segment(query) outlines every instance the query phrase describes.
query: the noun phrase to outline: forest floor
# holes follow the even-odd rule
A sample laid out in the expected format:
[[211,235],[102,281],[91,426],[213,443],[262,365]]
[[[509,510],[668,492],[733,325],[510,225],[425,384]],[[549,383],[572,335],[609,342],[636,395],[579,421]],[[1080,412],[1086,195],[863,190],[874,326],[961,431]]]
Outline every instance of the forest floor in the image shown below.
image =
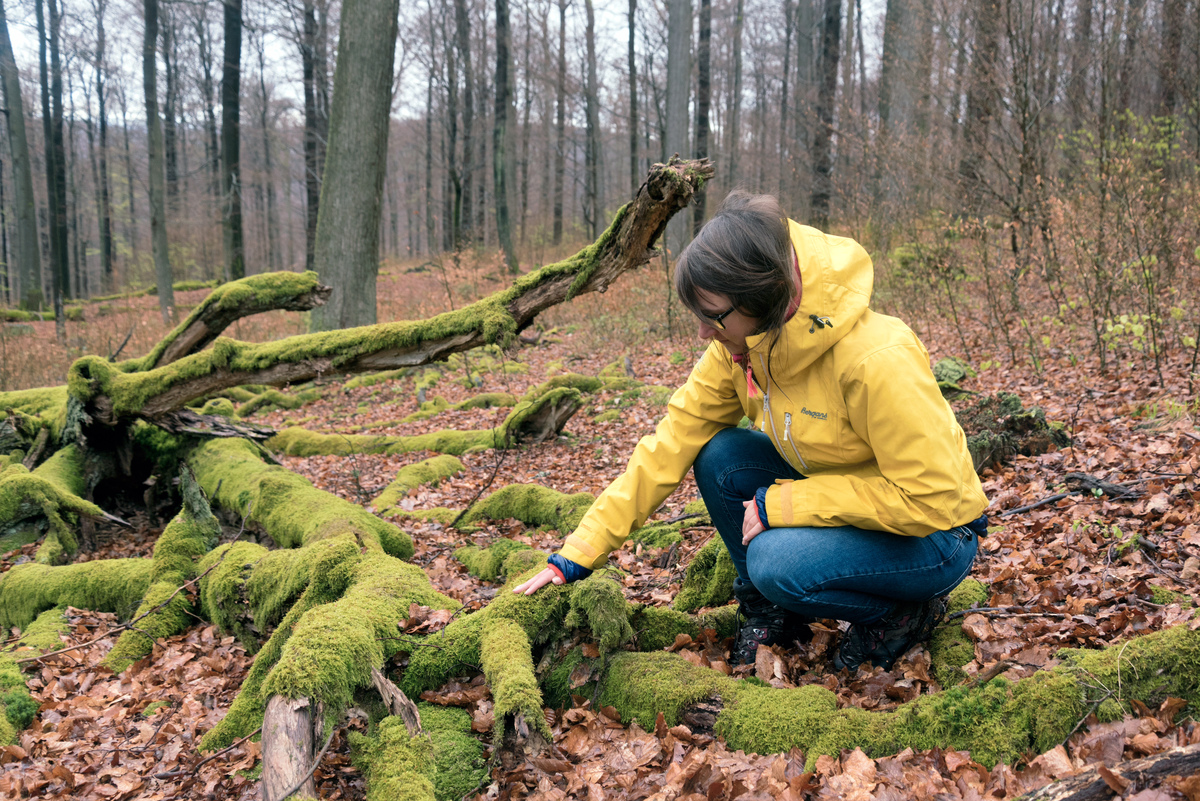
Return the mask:
[[[1162,382],[1141,353],[1120,354],[1102,373],[1094,356],[1073,356],[1066,342],[1043,350],[1039,370],[1002,358],[983,324],[965,317],[963,331],[912,320],[934,357],[964,356],[979,372],[962,384],[971,393],[1013,392],[1064,424],[1075,445],[984,471],[992,524],[971,575],[990,588],[989,609],[961,619],[976,652],[965,672],[1019,678],[1056,664],[1055,652],[1063,647],[1093,648],[1189,621],[1200,598],[1200,434],[1187,380],[1189,352],[1165,353]],[[485,798],[692,798],[1010,799],[1099,762],[1110,765],[1200,741],[1200,723],[1174,720],[1177,703],[1153,709],[1134,703],[1124,720],[1101,724],[1091,717],[1055,749],[988,770],[964,752],[938,750],[871,758],[858,751],[822,758],[806,773],[802,754],[748,755],[685,729],[624,727],[580,698],[576,709],[547,711],[563,759],[533,759],[507,772],[497,767],[479,793]],[[96,642],[43,660],[27,676],[41,711],[16,745],[0,750],[0,796],[95,799],[253,798],[257,791],[258,744],[249,739],[210,759],[193,751],[199,737],[224,715],[252,661],[241,646],[200,619],[188,633],[159,642],[153,654],[118,676],[98,665],[115,638],[102,635],[117,624],[112,616],[74,609],[64,646]],[[483,387],[469,389],[449,370],[429,392],[453,403],[485,390],[520,394],[558,370],[594,375],[614,362],[641,382],[674,388],[683,382],[703,347],[691,331],[670,337],[656,319],[660,278],[645,273],[625,279],[603,296],[588,296],[542,316],[545,336],[506,355],[522,372],[485,372]],[[593,394],[555,442],[463,457],[465,473],[409,495],[405,508],[466,507],[476,497],[515,482],[596,494],[621,471],[637,440],[653,430],[662,409],[611,391]],[[755,666],[739,669],[780,687],[822,683],[844,704],[881,711],[939,689],[924,648],[913,648],[891,671],[834,672],[827,662],[839,634],[837,621],[823,621],[811,643],[801,648],[770,648]],[[503,420],[507,409],[447,411],[421,422],[395,423],[418,408],[412,377],[351,389],[328,380],[319,399],[295,410],[256,414],[253,422],[282,427],[290,419],[319,432],[413,434],[444,428],[488,428]],[[470,537],[435,523],[396,518],[417,544],[414,562],[426,570],[437,589],[474,609],[486,604],[501,588],[470,576],[451,553],[468,542],[485,545],[505,536],[551,553],[565,533],[532,529],[516,520],[494,521]],[[683,544],[668,550],[627,547],[614,554],[629,600],[666,606],[679,590],[691,555],[715,534],[714,528],[685,529]],[[282,458],[284,465],[347,500],[368,506],[402,467],[430,456],[420,452],[396,456]],[[347,731],[366,729],[366,716],[352,709],[315,772],[322,799],[363,799],[365,782],[350,761]],[[101,529],[98,549],[78,559],[148,556],[167,518],[134,514],[135,531]],[[1006,516],[1063,491],[1071,471],[1138,490],[1130,500],[1076,494]],[[467,705],[486,740],[490,700],[467,678],[427,695],[429,700]],[[1175,777],[1125,789],[1124,797],[1147,801],[1200,798],[1200,778]],[[440,291],[429,275],[395,273],[381,284],[381,297],[397,305]],[[683,644],[686,658],[727,671],[727,641]],[[698,494],[690,475],[655,517],[672,518]],[[261,339],[293,332],[295,323],[267,314],[257,330]],[[30,558],[35,545],[0,555],[0,571]],[[154,297],[129,302],[132,313],[154,315]],[[408,309],[422,314],[437,310],[437,300]],[[618,419],[596,422],[597,413],[615,409]]]

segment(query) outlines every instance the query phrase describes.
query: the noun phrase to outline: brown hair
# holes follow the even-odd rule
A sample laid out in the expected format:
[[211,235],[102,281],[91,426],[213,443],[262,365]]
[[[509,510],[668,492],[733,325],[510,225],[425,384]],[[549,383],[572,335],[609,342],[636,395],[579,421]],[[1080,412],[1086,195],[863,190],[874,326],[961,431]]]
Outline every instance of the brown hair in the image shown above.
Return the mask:
[[774,196],[752,194],[743,190],[735,190],[729,193],[714,216],[680,254],[675,269],[674,282],[677,293],[684,304],[699,314],[698,289],[726,296],[738,311],[758,320],[758,334],[780,330],[786,321],[788,308],[800,290],[795,281],[787,220]]

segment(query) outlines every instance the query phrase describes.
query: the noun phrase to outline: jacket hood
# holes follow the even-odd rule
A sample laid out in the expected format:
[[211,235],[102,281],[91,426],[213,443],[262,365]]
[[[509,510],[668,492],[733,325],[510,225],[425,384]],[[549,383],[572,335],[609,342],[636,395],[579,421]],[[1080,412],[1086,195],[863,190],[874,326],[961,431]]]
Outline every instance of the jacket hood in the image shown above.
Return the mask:
[[[852,239],[825,234],[814,228],[789,220],[790,237],[798,258],[801,276],[802,294],[800,306],[788,322],[772,352],[771,366],[787,373],[803,370],[848,333],[868,309],[873,285],[873,263],[864,248]],[[747,337],[748,350],[756,366],[759,356],[765,358],[773,334],[769,333]]]

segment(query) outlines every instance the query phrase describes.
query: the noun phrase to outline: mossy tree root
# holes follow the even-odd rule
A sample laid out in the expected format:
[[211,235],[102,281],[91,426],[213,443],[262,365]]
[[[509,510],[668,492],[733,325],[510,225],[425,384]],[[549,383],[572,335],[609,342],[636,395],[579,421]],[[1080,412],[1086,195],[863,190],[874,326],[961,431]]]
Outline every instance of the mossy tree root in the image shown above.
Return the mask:
[[512,286],[464,308],[419,322],[399,322],[293,337],[277,342],[254,345],[218,337],[210,348],[156,369],[130,374],[96,356],[80,358],[71,367],[67,387],[99,425],[113,425],[135,416],[150,418],[182,407],[191,401],[229,387],[252,383],[277,385],[302,383],[322,375],[388,370],[440,361],[454,353],[491,343],[506,345],[543,310],[586,292],[604,290],[623,273],[647,263],[655,254],[652,248],[672,215],[686,206],[695,191],[714,170],[705,162],[676,161],[655,167],[633,200],[617,212],[611,225],[598,240],[570,258],[518,278]]
[[46,534],[36,560],[44,564],[59,564],[74,554],[78,547],[75,531],[79,516],[104,517],[104,511],[82,497],[87,491],[83,452],[76,445],[68,445],[57,452],[31,473],[21,464],[10,465],[0,473],[0,536],[14,533],[20,528],[46,526]]
[[196,562],[215,545],[220,532],[220,526],[190,471],[185,466],[180,475],[180,484],[183,506],[156,541],[152,559],[151,584],[135,616],[146,615],[135,628],[124,631],[102,663],[116,673],[120,673],[137,660],[150,653],[156,640],[184,631],[192,621],[192,604],[186,593],[179,592],[180,587],[196,576]]
[[368,550],[380,550],[402,559],[410,558],[414,552],[412,542],[407,533],[371,514],[361,507],[316,488],[306,479],[284,468],[267,464],[260,449],[246,439],[212,439],[195,448],[186,459],[201,486],[214,503],[262,527],[280,547],[294,548],[319,540],[348,534]]
[[1014,683],[998,677],[982,687],[955,687],[916,699],[891,712],[870,712],[855,708],[838,709],[835,695],[819,685],[779,690],[736,681],[706,668],[697,667],[671,652],[614,654],[600,692],[600,703],[617,707],[625,721],[636,720],[651,727],[660,711],[670,726],[688,719],[690,707],[702,701],[718,703],[715,731],[732,747],[760,753],[784,752],[795,746],[804,750],[811,765],[818,756],[860,747],[871,756],[884,756],[907,748],[968,750],[977,761],[989,767],[1001,761],[1010,763],[1044,751],[1064,740],[1091,706],[1109,693],[1120,693],[1100,706],[1101,719],[1120,717],[1123,705],[1135,699],[1154,706],[1169,695],[1187,700],[1193,713],[1200,701],[1200,633],[1182,625],[1097,651],[1065,651],[1063,665]]
[[269,450],[291,456],[378,454],[400,454],[423,450],[457,456],[476,451],[540,442],[557,435],[583,403],[577,390],[564,388],[553,391],[535,401],[519,403],[509,414],[499,427],[483,430],[443,430],[420,435],[393,437],[378,435],[321,434],[294,427],[282,430],[264,444]]
[[399,506],[412,490],[424,485],[436,485],[443,480],[464,471],[465,467],[459,459],[450,455],[440,455],[406,466],[400,470],[384,491],[370,502],[379,514],[385,514]]
[[0,630],[13,626],[24,628],[46,610],[68,605],[101,612],[112,612],[127,619],[145,595],[149,585],[153,565],[151,559],[132,558],[99,560],[61,566],[53,566],[31,563],[16,566],[0,577]]

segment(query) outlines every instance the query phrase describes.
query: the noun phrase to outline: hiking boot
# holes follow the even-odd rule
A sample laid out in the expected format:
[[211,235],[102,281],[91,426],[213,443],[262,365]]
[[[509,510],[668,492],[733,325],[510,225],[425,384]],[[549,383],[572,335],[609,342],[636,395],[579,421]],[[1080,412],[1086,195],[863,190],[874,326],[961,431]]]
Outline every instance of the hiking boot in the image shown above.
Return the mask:
[[843,636],[832,662],[836,669],[847,668],[852,671],[865,661],[889,671],[896,660],[913,646],[928,639],[946,612],[947,596],[941,596],[922,602],[898,602],[893,611],[876,621],[864,624],[856,623]]
[[737,578],[734,584],[734,596],[738,601],[737,622],[738,630],[731,654],[731,665],[753,664],[759,644],[771,645],[784,643],[789,644],[794,641],[806,642],[812,638],[812,632],[808,625],[812,620],[778,606],[764,596],[750,583]]

